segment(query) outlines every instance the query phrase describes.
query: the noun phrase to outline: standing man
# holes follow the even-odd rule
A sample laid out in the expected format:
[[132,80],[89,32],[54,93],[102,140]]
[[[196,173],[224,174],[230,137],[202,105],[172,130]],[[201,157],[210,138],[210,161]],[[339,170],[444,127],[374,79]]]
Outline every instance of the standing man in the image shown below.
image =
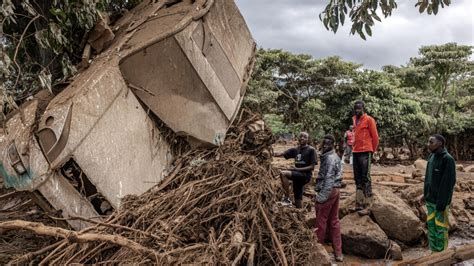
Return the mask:
[[304,185],[310,182],[314,168],[317,163],[317,159],[316,151],[312,146],[308,145],[309,138],[309,134],[305,132],[301,132],[299,136],[299,147],[289,149],[284,152],[278,152],[273,155],[276,157],[283,157],[286,159],[295,158],[295,166],[287,170],[281,170],[280,177],[285,195],[282,200],[283,204],[287,205],[291,204],[289,188],[291,179],[293,185],[293,189],[295,201],[295,206],[298,208],[302,208],[302,200],[304,188]]
[[315,191],[317,192],[316,197],[316,203],[315,207],[316,213],[316,232],[319,242],[323,244],[326,236],[326,231],[329,230],[329,236],[330,234],[336,261],[343,261],[340,223],[338,213],[339,215],[339,204],[340,194],[339,190],[341,186],[342,176],[342,168],[341,161],[334,149],[335,138],[331,135],[327,135],[323,138],[322,147],[321,163],[318,175],[316,181]]
[[448,211],[451,201],[456,180],[456,170],[455,161],[452,156],[448,153],[445,147],[445,139],[442,135],[436,134],[429,138],[428,144],[428,148],[430,152],[428,159],[424,184],[424,198],[426,203],[428,214],[427,218],[428,238],[430,250],[434,252],[440,252],[447,248],[448,240]]
[[354,105],[353,127],[354,129],[353,158],[353,168],[356,187],[356,203],[355,210],[361,215],[365,215],[369,214],[369,210],[372,200],[372,192],[370,170],[371,161],[373,153],[377,150],[379,139],[375,119],[365,113],[365,105],[363,101],[356,101]]
[[352,148],[354,141],[353,125],[351,125],[344,135],[344,155],[346,163],[348,163],[352,165]]

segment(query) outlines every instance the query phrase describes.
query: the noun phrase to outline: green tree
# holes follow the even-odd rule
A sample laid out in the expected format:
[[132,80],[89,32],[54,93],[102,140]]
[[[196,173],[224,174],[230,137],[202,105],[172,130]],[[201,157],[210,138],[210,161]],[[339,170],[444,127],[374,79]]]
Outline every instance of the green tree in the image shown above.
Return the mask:
[[[405,146],[409,148],[412,158],[419,157],[428,136],[436,131],[454,137],[463,136],[473,130],[472,121],[474,80],[465,47],[451,44],[440,50],[447,50],[450,57],[438,55],[436,60],[426,59],[426,48],[420,49],[420,57],[412,60],[404,67],[385,66],[382,71],[362,69],[361,65],[350,62],[346,62],[337,57],[314,59],[310,57],[294,55],[280,50],[259,50],[258,55],[257,66],[244,102],[250,107],[263,112],[271,126],[281,133],[289,131],[293,133],[301,129],[309,131],[312,137],[319,138],[328,132],[341,139],[344,132],[352,122],[352,111],[354,100],[365,100],[367,112],[375,118],[378,124],[382,149],[388,147],[395,149]],[[437,71],[447,67],[435,67],[439,63],[447,64],[448,60],[450,66],[449,79],[443,78],[447,73]],[[468,146],[463,147],[459,157],[469,158]],[[445,100],[441,101],[444,88],[442,80],[448,80],[447,92],[443,93]],[[444,103],[439,116],[435,116],[439,103]],[[298,112],[292,104],[293,98],[298,99]],[[443,126],[444,131],[437,131],[437,126]],[[421,66],[422,62],[431,62]],[[461,52],[456,50],[461,47]]]
[[333,90],[337,90],[338,86],[348,83],[360,65],[349,62],[345,62],[338,57],[333,57],[317,60],[308,55],[297,55],[280,50],[264,50],[260,49],[257,54],[256,66],[244,101],[244,105],[254,110],[279,115],[293,132],[303,129],[309,131],[313,137],[320,136],[326,130],[332,128],[331,120],[324,111],[325,106],[321,99]]
[[431,113],[437,118],[445,114],[450,105],[454,105],[455,101],[451,96],[456,97],[459,82],[465,79],[472,76],[474,68],[474,64],[470,59],[472,52],[472,47],[467,45],[457,45],[455,42],[442,45],[424,46],[419,49],[420,57],[411,58],[409,65],[419,69],[424,75],[424,81],[428,88],[434,95],[437,99],[437,103],[433,103],[433,109]]
[[1,2],[0,17],[0,93],[5,113],[14,108],[26,98],[42,88],[46,88],[52,91],[56,85],[63,83],[66,78],[73,74],[76,70],[74,66],[78,61],[86,43],[87,34],[99,17],[110,15],[114,17],[120,13],[123,8],[130,8],[137,4],[140,0],[84,0],[68,1],[46,0],[5,0]]
[[[375,23],[377,21],[381,22],[381,18],[376,14],[379,10],[385,18],[392,15],[393,10],[397,8],[397,1],[393,0],[330,0],[326,6],[324,11],[319,15],[320,20],[321,20],[326,28],[336,33],[340,26],[344,25],[347,15],[350,19],[352,24],[351,31],[351,35],[357,33],[361,38],[365,40],[367,35],[372,37],[372,32],[371,28]],[[437,14],[440,7],[448,6],[451,4],[451,0],[419,0],[414,6],[419,8],[419,13]]]
[[474,133],[473,97],[473,90],[474,62],[470,59],[472,55],[472,46],[463,45],[459,45],[455,43],[447,43],[449,44],[428,46],[421,47],[419,51],[420,57],[411,58],[407,66],[400,69],[398,73],[405,87],[410,90],[413,96],[421,102],[424,112],[433,119],[432,127],[429,132],[436,132],[444,134],[452,138],[453,149],[456,157],[468,157],[467,153],[470,147],[464,145],[468,142],[461,142],[458,136],[467,135]]

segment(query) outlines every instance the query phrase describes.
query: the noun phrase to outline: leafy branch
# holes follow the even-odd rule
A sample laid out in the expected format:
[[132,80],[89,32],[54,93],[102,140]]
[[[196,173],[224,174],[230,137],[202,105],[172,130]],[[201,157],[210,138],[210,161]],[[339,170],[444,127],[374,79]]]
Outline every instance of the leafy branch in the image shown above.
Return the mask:
[[[330,0],[323,11],[319,15],[320,20],[322,21],[327,30],[330,30],[336,33],[340,26],[344,25],[347,15],[352,23],[351,32],[352,35],[358,34],[362,39],[366,40],[366,35],[372,36],[372,28],[377,21],[381,22],[381,17],[376,13],[380,11],[385,18],[392,15],[392,11],[397,8],[397,4],[395,0]],[[451,4],[451,0],[418,0],[414,7],[419,7],[419,12],[436,15],[439,11],[439,7],[443,8]]]

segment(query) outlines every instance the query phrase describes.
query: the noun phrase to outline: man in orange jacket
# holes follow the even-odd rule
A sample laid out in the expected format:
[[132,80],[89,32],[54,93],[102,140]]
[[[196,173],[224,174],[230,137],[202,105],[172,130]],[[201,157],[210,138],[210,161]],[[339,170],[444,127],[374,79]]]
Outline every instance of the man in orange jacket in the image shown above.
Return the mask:
[[354,131],[353,158],[353,168],[356,187],[356,204],[355,209],[359,214],[364,215],[369,214],[369,210],[372,199],[372,192],[370,172],[371,159],[373,154],[377,149],[379,143],[379,139],[375,119],[365,113],[365,105],[363,101],[356,101],[354,105],[353,125]]

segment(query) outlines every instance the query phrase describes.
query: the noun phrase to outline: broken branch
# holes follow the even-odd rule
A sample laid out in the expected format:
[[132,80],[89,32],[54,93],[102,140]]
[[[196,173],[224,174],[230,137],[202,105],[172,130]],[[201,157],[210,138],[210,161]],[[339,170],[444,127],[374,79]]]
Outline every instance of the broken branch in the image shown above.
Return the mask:
[[9,230],[29,230],[35,232],[36,234],[49,236],[66,239],[71,242],[79,242],[104,241],[113,244],[128,248],[138,253],[146,255],[149,258],[154,260],[158,255],[156,252],[137,243],[121,236],[95,233],[86,233],[82,234],[77,232],[57,227],[46,226],[41,223],[18,220],[11,221],[0,222],[0,229]]

